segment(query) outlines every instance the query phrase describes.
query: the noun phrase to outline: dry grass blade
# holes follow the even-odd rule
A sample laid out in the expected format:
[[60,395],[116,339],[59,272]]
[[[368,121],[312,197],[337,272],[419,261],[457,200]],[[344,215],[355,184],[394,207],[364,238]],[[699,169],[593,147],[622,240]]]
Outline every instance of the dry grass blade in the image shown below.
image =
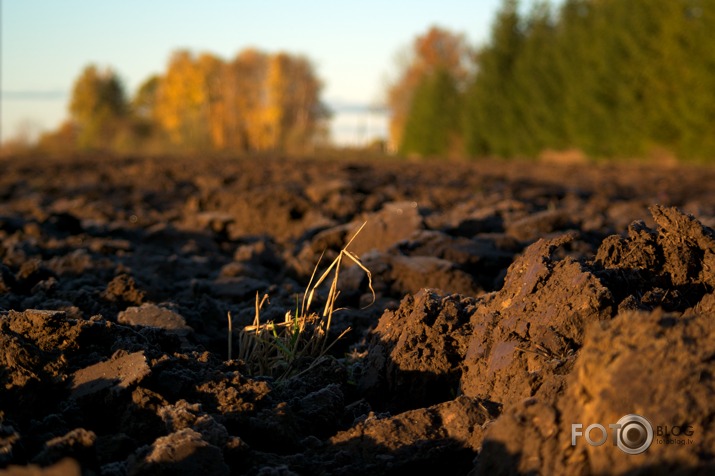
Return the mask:
[[365,307],[372,305],[375,301],[376,295],[372,283],[372,277],[371,273],[368,268],[364,265],[360,259],[355,253],[345,250],[343,250],[348,257],[358,266],[365,272],[368,278],[368,286],[371,292],[373,300],[368,304]]
[[363,229],[367,224],[367,221],[365,221],[350,239],[343,249],[344,250],[346,250],[350,245]]
[[229,361],[232,360],[232,350],[233,334],[232,317],[230,311],[229,311],[227,316],[228,320],[228,348],[227,357]]
[[[368,222],[364,222],[351,238],[345,246],[340,252],[338,256],[324,272],[318,280],[313,286],[308,296],[306,310],[309,309],[314,294],[317,289],[330,274],[335,267],[335,275],[329,293],[323,315],[325,317],[329,316],[334,309],[332,306],[337,298],[337,286],[339,275],[339,270],[342,263],[343,256],[347,256],[350,259],[364,271],[368,278],[368,285],[373,297],[373,304],[375,297],[375,292],[372,285],[372,276],[370,272],[362,263],[359,257],[353,252],[348,250],[349,246],[364,228]],[[316,265],[313,275],[315,275]]]
[[[297,373],[301,374],[317,365],[336,342],[344,336],[351,328],[346,329],[332,342],[328,344],[328,337],[332,319],[332,314],[336,311],[335,304],[340,294],[338,286],[340,268],[345,256],[356,264],[368,275],[368,284],[373,296],[373,303],[375,298],[371,273],[362,263],[357,255],[347,249],[366,224],[365,222],[351,238],[335,259],[316,280],[317,271],[324,255],[321,255],[314,269],[300,305],[296,305],[295,315],[286,311],[284,323],[260,322],[260,312],[263,306],[269,300],[266,294],[261,300],[256,293],[255,314],[253,324],[244,328],[240,333],[238,358],[245,363],[250,373],[257,375],[268,375],[282,379]],[[310,307],[319,288],[327,279],[334,272],[322,316],[310,311]],[[310,363],[306,368],[298,369],[296,364],[307,359]]]
[[309,292],[317,271],[325,253],[325,249],[321,254],[312,272],[311,277],[307,286],[304,293],[302,302],[301,315],[305,315],[312,301],[313,296],[313,292],[311,291],[309,297],[308,294]]

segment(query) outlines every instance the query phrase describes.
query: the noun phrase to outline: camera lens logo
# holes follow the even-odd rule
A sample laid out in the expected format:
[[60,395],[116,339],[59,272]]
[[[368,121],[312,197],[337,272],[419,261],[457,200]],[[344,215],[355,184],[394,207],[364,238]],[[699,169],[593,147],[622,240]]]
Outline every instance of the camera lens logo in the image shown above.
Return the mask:
[[634,455],[642,453],[648,449],[652,443],[654,435],[653,428],[649,421],[645,418],[639,415],[633,414],[628,414],[619,419],[616,425],[613,426],[617,429],[615,437],[617,446],[624,452],[628,454]]
[[[612,443],[625,453],[632,455],[640,454],[646,451],[652,444],[654,437],[654,432],[653,427],[647,419],[639,415],[633,414],[628,414],[619,419],[617,423],[607,424],[611,431]],[[592,423],[583,430],[583,424],[579,423],[572,424],[571,442],[572,446],[576,446],[578,437],[583,437],[590,446],[601,446],[607,441],[609,434],[605,427],[599,423]],[[661,427],[657,427],[660,435]]]

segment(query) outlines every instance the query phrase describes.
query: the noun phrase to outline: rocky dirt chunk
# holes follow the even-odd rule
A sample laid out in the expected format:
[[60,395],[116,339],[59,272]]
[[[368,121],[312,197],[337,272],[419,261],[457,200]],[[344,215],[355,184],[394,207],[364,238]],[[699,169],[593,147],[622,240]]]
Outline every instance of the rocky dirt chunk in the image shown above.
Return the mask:
[[58,275],[80,275],[89,272],[102,262],[96,259],[87,249],[79,248],[63,256],[56,256],[47,261],[47,265],[52,271]]
[[50,465],[64,458],[71,458],[82,461],[85,466],[85,470],[97,469],[97,459],[95,450],[96,434],[83,428],[77,428],[63,435],[51,439],[46,442],[42,451],[33,459],[33,463],[39,464],[45,466]]
[[381,318],[371,337],[360,383],[361,389],[376,407],[386,407],[401,410],[420,407],[448,400],[458,393],[461,374],[461,364],[471,330],[469,323],[470,314],[478,301],[456,295],[440,296],[430,290],[423,290],[412,296],[407,296],[396,311],[387,311]]
[[712,229],[705,227],[691,215],[685,215],[676,208],[672,207],[668,208],[654,205],[650,210],[654,220],[659,227],[658,241],[663,251],[663,255],[665,260],[664,271],[670,275],[673,285],[678,286],[691,283],[707,283],[710,287],[715,286],[715,233]]
[[0,394],[14,389],[20,389],[28,385],[35,384],[48,379],[54,373],[52,364],[59,354],[47,355],[26,339],[19,336],[0,333],[0,345],[2,349],[0,373]]
[[552,376],[567,372],[568,365],[572,362],[572,354],[582,345],[584,325],[611,317],[613,304],[610,291],[584,266],[569,257],[557,262],[552,255],[556,248],[570,240],[569,235],[551,240],[540,240],[533,244],[509,267],[503,289],[489,297],[488,304],[480,307],[470,320],[473,330],[465,357],[461,387],[465,394],[493,400],[505,404],[533,396],[542,386],[545,392],[560,387],[558,381],[551,381]]
[[230,471],[223,458],[221,449],[206,442],[198,431],[187,428],[173,433],[167,436],[158,438],[150,447],[141,449],[137,453],[129,462],[128,469],[128,474],[133,476],[146,475],[164,475],[191,476],[199,474],[222,475],[229,475]]
[[578,224],[575,224],[571,214],[564,210],[546,210],[537,212],[507,224],[506,229],[507,234],[511,235],[521,241],[533,241],[539,238],[554,232],[578,228]]
[[[504,412],[487,430],[482,451],[472,475],[533,473],[554,474],[709,474],[715,467],[712,451],[715,446],[715,405],[712,401],[715,346],[715,321],[704,315],[685,317],[659,311],[651,313],[624,313],[612,320],[593,324],[573,370],[568,377],[568,390],[551,401],[528,398]],[[580,436],[572,446],[571,424],[580,423],[584,429],[595,422],[607,428],[628,414],[637,414],[647,419],[654,433],[651,445],[641,454],[627,454],[614,444],[612,430],[608,429],[608,442],[600,446],[591,446]],[[682,435],[680,431],[692,431],[691,435]],[[601,435],[594,429],[593,439]]]
[[237,415],[243,413],[251,413],[261,406],[261,402],[267,399],[271,392],[271,386],[265,381],[246,379],[237,374],[231,377],[203,382],[196,386],[196,390],[202,398],[203,405],[208,410],[230,415]]
[[124,273],[118,275],[109,282],[106,289],[102,294],[103,298],[111,302],[115,302],[133,304],[137,305],[142,304],[146,297],[146,293],[141,289],[139,287],[133,277]]
[[[482,287],[473,276],[465,271],[457,263],[433,256],[404,255],[399,251],[394,249],[389,252],[370,251],[361,256],[362,263],[371,273],[373,290],[378,301],[382,298],[401,299],[407,294],[414,294],[425,288],[436,289],[443,293],[455,293],[467,295],[482,294]],[[344,291],[341,297],[352,300],[349,305],[360,308],[374,302],[365,272],[357,266],[347,266],[340,272],[340,286]],[[360,297],[368,298],[366,302],[361,302]]]
[[653,230],[649,229],[643,221],[635,221],[629,225],[626,236],[612,235],[604,239],[598,250],[595,260],[596,265],[609,269],[651,270],[655,272],[662,264],[662,255],[659,251],[657,240],[657,235]]
[[474,295],[478,293],[479,287],[473,277],[460,269],[455,263],[442,259],[429,256],[409,256],[394,255],[389,261],[392,267],[389,277],[392,283],[392,296],[399,296],[409,293],[415,293],[424,288],[434,288],[446,293],[453,293],[469,295]]
[[71,390],[73,398],[78,399],[105,391],[120,392],[139,382],[151,373],[150,369],[143,352],[136,352],[128,354],[119,350],[109,361],[104,361],[79,370],[73,374]]
[[219,189],[214,192],[216,199],[215,209],[224,210],[232,215],[233,220],[228,226],[228,237],[233,240],[248,235],[271,235],[279,242],[300,236],[306,226],[305,220],[311,209],[311,203],[304,194],[302,188],[297,184],[290,186],[274,184],[262,184],[249,190],[242,190],[240,194],[226,192]]
[[[493,239],[454,237],[442,232],[430,230],[422,230],[413,234],[409,240],[399,243],[396,248],[402,254],[408,256],[425,256],[442,259],[452,263],[452,266],[472,276],[481,288],[488,291],[495,290],[496,280],[502,270],[507,268],[512,262],[514,255],[513,251],[500,249]],[[464,291],[455,289],[451,292],[467,294]],[[439,287],[432,285],[426,284],[420,287]],[[425,276],[429,280],[429,275]]]
[[650,229],[642,222],[636,222],[630,225],[626,237],[612,236],[605,239],[596,256],[596,264],[608,269],[616,268],[626,270],[645,270],[657,276],[667,277],[669,282],[660,281],[665,285],[678,286],[703,283],[711,287],[715,285],[715,231],[702,225],[694,216],[684,214],[676,208],[655,206],[649,209],[658,228],[654,230]]
[[[624,313],[612,321],[594,325],[569,380],[568,392],[560,399],[566,439],[570,438],[570,423],[614,423],[627,414],[637,414],[647,418],[657,433],[651,445],[643,454],[629,456],[611,444],[595,447],[579,439],[570,460],[582,461],[587,471],[594,473],[625,473],[639,468],[668,474],[677,468],[697,467],[709,459],[708,467],[715,470],[715,460],[712,455],[715,447],[715,384],[712,378],[715,373],[715,322],[710,314],[687,317],[656,312],[652,313]],[[681,426],[692,426],[693,436],[680,435],[667,437],[657,434],[658,428]],[[663,440],[677,440],[683,442],[668,444]],[[701,456],[710,454],[705,461]]]
[[[48,269],[40,259],[28,259],[21,263],[18,271],[15,276],[16,285],[15,288],[18,293],[26,294],[31,293],[34,288],[39,284],[58,277],[51,269]],[[77,250],[71,254],[81,254]]]
[[650,209],[657,227],[651,230],[642,221],[634,222],[629,226],[627,235],[623,237],[615,235],[605,239],[599,248],[594,264],[597,272],[613,291],[617,302],[623,301],[622,308],[649,310],[659,307],[671,311],[683,311],[702,299],[703,295],[715,288],[715,232],[702,224],[693,217],[682,213],[678,209],[655,206]]
[[219,274],[222,277],[230,277],[247,276],[271,281],[275,281],[276,275],[281,273],[284,264],[280,255],[280,251],[277,245],[267,238],[259,238],[254,241],[238,246],[233,256],[234,261],[224,266]]
[[[473,295],[479,293],[480,287],[473,277],[461,269],[454,263],[450,261],[431,256],[408,256],[378,252],[371,252],[366,254],[363,263],[371,272],[375,291],[381,296],[387,296],[399,299],[408,294],[414,294],[425,288],[432,288],[440,290],[444,293],[456,293],[468,295]],[[360,285],[364,293],[368,291],[364,278],[364,272],[356,267],[350,267],[345,274],[350,277],[348,281]]]
[[3,320],[7,325],[8,331],[31,341],[43,351],[63,351],[77,348],[78,344],[76,341],[82,329],[82,324],[74,319],[67,318],[66,313],[61,311],[54,311],[30,309],[23,312],[10,311]]
[[[408,238],[415,232],[423,228],[423,219],[420,213],[416,202],[394,202],[385,204],[381,211],[369,215],[362,221],[367,223],[359,235],[355,238],[350,246],[350,250],[359,255],[371,250],[385,251],[400,241]],[[351,226],[356,232],[361,223],[356,223]]]
[[494,197],[490,199],[481,195],[477,195],[458,203],[453,207],[440,213],[432,213],[425,218],[425,222],[430,229],[439,229],[453,236],[471,238],[482,233],[504,232],[504,226],[503,220],[498,207],[506,202],[500,197]]
[[[267,452],[283,454],[302,451],[304,447],[304,440],[319,441],[334,434],[342,423],[345,412],[345,398],[343,390],[346,378],[345,370],[339,367],[335,359],[330,358],[304,374],[281,382],[270,394],[261,394],[264,388],[268,391],[269,387],[259,381],[247,381],[242,388],[234,389],[239,398],[234,398],[234,406],[243,401],[242,415],[237,412],[225,416],[227,427],[236,428],[240,437],[252,447]],[[245,395],[252,390],[258,392],[253,395]],[[255,399],[253,403],[249,403],[249,399]],[[339,375],[334,374],[339,369]],[[243,397],[239,392],[245,392]]]
[[120,313],[117,318],[118,322],[126,325],[157,328],[185,335],[192,331],[191,327],[187,325],[185,319],[179,314],[171,310],[149,303],[145,303],[138,307],[131,307]]
[[66,458],[52,465],[44,467],[38,465],[34,465],[21,466],[11,465],[5,469],[0,469],[0,476],[82,476],[80,464],[75,460],[70,458]]
[[[64,312],[54,311],[28,310],[23,312],[10,311],[5,314],[0,314],[0,371],[0,398],[16,412],[24,413],[31,410],[31,407],[53,396],[48,389],[61,382],[68,363],[63,351],[72,350],[78,347],[77,339],[81,330],[74,320],[67,319]],[[21,399],[13,394],[23,388],[27,390]]]
[[171,433],[182,429],[191,427],[195,422],[201,412],[201,405],[197,403],[192,404],[182,399],[177,402],[173,405],[166,405],[159,408],[157,414],[164,422],[169,433]]
[[[319,463],[314,467],[337,475],[360,474],[437,474],[449,467],[450,474],[464,474],[469,468],[482,440],[483,432],[482,427],[494,417],[480,401],[464,397],[425,408],[407,411],[391,417],[376,418],[372,416],[348,430],[341,432],[327,440],[327,446],[316,451],[308,457],[312,464]],[[306,468],[289,465],[301,474]]]
[[221,422],[253,448],[269,452],[283,454],[302,450],[302,441],[307,438],[314,440],[333,435],[343,423],[347,412],[345,408],[347,380],[347,373],[344,366],[332,357],[323,357],[309,371],[282,381],[276,385],[270,385],[267,381],[247,379],[237,375],[232,378],[208,382],[198,387],[206,410],[213,412],[214,407],[222,414]]
[[[348,223],[331,227],[315,234],[310,241],[303,243],[296,256],[287,253],[284,258],[300,274],[310,276],[318,257],[325,253],[324,259],[332,261],[354,236],[349,246],[349,250],[361,257],[370,251],[381,252],[386,252],[400,242],[409,238],[424,227],[423,220],[416,202],[391,202],[385,204],[379,211],[366,214]],[[362,228],[361,233],[355,235]]]
[[[508,476],[518,476],[524,474],[554,474],[554,468],[562,464],[563,456],[569,448],[563,446],[557,437],[562,426],[566,426],[559,419],[559,413],[553,403],[535,398],[526,398],[514,404],[486,428],[481,451],[469,476],[495,475]],[[566,474],[581,474],[574,467],[574,471]]]
[[183,399],[172,405],[166,405],[158,409],[157,414],[162,419],[166,426],[167,431],[171,433],[188,428],[190,428],[200,433],[205,441],[215,446],[222,447],[227,443],[229,436],[226,428],[209,415],[203,412],[200,404],[194,403],[190,403]]

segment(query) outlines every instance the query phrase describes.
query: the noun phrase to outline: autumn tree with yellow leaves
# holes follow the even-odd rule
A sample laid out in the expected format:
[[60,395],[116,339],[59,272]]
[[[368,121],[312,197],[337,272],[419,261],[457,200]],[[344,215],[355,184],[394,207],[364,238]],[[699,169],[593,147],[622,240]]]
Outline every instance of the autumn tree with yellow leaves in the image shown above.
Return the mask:
[[261,110],[265,99],[263,90],[266,82],[266,76],[268,56],[254,49],[246,49],[237,55],[232,61],[225,63],[222,81],[223,101],[227,106],[224,110],[223,125],[226,142],[226,148],[245,151],[258,150],[258,139],[262,126]]
[[127,101],[121,81],[111,69],[101,70],[93,65],[86,67],[75,83],[69,108],[71,118],[62,134],[63,138],[70,137],[75,146],[84,149],[125,152],[228,151],[242,152],[263,151],[303,152],[310,149],[324,130],[329,114],[320,99],[322,86],[308,58],[286,53],[269,54],[253,49],[245,49],[229,62],[209,53],[195,54],[184,49],[172,53],[164,73],[149,78],[141,84],[131,101]]
[[223,149],[225,142],[221,125],[220,108],[216,104],[221,102],[220,77],[224,65],[221,60],[209,54],[203,54],[196,58],[189,51],[178,51],[172,55],[166,73],[158,79],[153,115],[158,126],[165,132],[173,145],[195,148],[205,148],[210,146],[217,149]]
[[252,151],[281,150],[290,151],[302,150],[309,146],[327,115],[327,111],[320,101],[321,83],[316,77],[310,62],[305,58],[282,53],[270,55],[251,49],[239,53],[233,61],[226,62],[215,56],[204,53],[197,57],[186,51],[176,52],[172,57],[165,73],[158,77],[151,115],[173,146],[201,149]]
[[313,74],[311,64],[304,58],[291,56],[284,53],[280,53],[269,58],[268,63],[264,95],[265,100],[260,108],[262,125],[256,145],[258,149],[278,149],[297,150],[305,147],[305,139],[313,134],[317,118],[327,118],[327,112],[317,99],[321,86]]

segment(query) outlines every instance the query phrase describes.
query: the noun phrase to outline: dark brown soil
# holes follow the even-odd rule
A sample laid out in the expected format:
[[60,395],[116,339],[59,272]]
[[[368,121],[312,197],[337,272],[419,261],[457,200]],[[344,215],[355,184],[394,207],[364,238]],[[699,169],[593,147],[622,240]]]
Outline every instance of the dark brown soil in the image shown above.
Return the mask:
[[[637,165],[599,166],[485,162],[472,164],[267,159],[92,158],[13,158],[0,160],[0,474],[166,475],[421,474],[713,474],[715,464],[715,236],[715,169]],[[278,321],[297,304],[323,251],[329,263],[363,222],[367,225],[350,247],[372,272],[375,303],[365,275],[356,265],[343,270],[331,335],[353,328],[323,359],[298,362],[299,375],[284,380],[250,373],[242,360],[227,360],[227,313],[232,312],[234,330],[253,323],[256,292],[271,296],[261,318]],[[655,434],[650,448],[635,456],[622,451],[609,431],[607,444],[590,446],[582,435],[573,441],[572,424],[613,424],[629,413],[647,417]]]

